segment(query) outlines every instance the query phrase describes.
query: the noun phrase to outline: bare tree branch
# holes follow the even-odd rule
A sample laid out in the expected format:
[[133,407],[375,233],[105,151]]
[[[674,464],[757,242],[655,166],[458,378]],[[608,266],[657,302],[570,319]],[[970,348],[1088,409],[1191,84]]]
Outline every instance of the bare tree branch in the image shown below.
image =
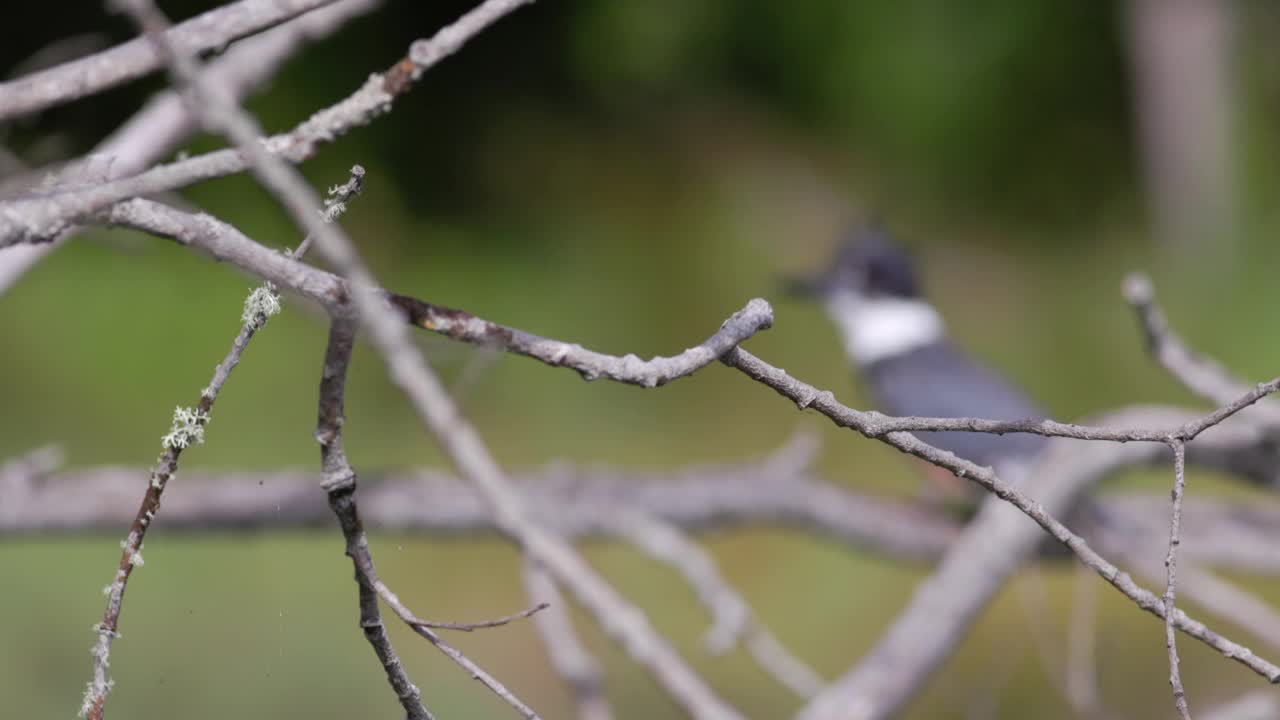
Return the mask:
[[[339,278],[314,268],[271,261],[272,253],[228,225],[206,215],[192,215],[148,201],[136,200],[116,206],[107,218],[110,222],[140,229],[198,247],[241,268],[299,292],[327,306],[340,302],[349,294]],[[1280,377],[1226,398],[1222,407],[1206,415],[1157,431],[1144,427],[1100,427],[1031,419],[1008,421],[962,418],[889,417],[874,411],[860,412],[859,433],[877,440],[894,433],[922,431],[958,431],[1002,434],[1016,432],[1098,441],[1169,443],[1170,439],[1187,442],[1280,389]],[[407,313],[412,324],[460,340],[524,355],[554,366],[571,367],[587,378],[603,377],[641,385],[663,382],[671,373],[659,374],[650,369],[627,372],[626,368],[646,365],[633,356],[605,356],[572,344],[544,338],[474,316],[464,311],[435,305],[406,296],[386,292],[387,300]],[[723,324],[721,331],[701,345],[701,349],[713,352],[772,324],[772,311],[764,300],[754,300]],[[674,358],[656,358],[649,363],[677,364],[692,373],[707,354],[696,348]],[[802,409],[820,399],[831,400],[829,391],[826,398],[802,397],[796,401]]]
[[[523,501],[505,478],[474,430],[462,419],[436,377],[410,345],[405,327],[384,305],[358,291],[353,296],[353,309],[331,308],[336,324],[354,310],[367,328],[372,342],[385,359],[392,381],[398,385],[453,462],[485,497],[499,527],[576,594],[580,602],[598,618],[606,632],[617,639],[693,717],[700,718],[738,718],[737,712],[718,698],[651,626],[645,617],[603,581],[567,543],[541,525],[526,512]],[[334,226],[326,225],[307,210],[315,195],[297,171],[258,143],[260,133],[255,121],[201,76],[188,59],[172,53],[172,70],[199,96],[204,119],[234,142],[250,164],[250,170],[287,210],[296,223],[315,236],[318,249],[358,287],[376,287],[349,239]],[[444,29],[442,44],[417,46],[410,53],[416,58],[414,74],[460,46],[473,33],[523,2],[489,0],[458,22],[459,30]]]
[[[768,459],[735,464],[693,467],[667,474],[600,467],[578,468],[559,463],[520,476],[517,483],[535,511],[562,534],[577,538],[610,537],[608,518],[625,507],[649,514],[692,534],[761,526],[787,528],[898,560],[929,563],[939,558],[963,530],[958,520],[937,509],[866,494],[819,479],[807,467],[775,465]],[[143,468],[94,467],[54,473],[48,464],[33,469],[23,457],[0,467],[0,536],[103,532],[129,522],[137,508],[133,485]],[[280,530],[329,527],[330,511],[315,493],[316,473],[297,471],[211,473],[187,469],[184,484],[166,491],[165,524],[168,531]],[[441,534],[488,533],[495,527],[475,489],[444,473],[425,470],[365,480],[361,508],[366,521],[381,531]],[[1203,498],[1186,501],[1182,553],[1199,564],[1267,575],[1280,575],[1280,563],[1270,549],[1280,543],[1280,506]],[[1086,532],[1107,547],[1150,546],[1167,541],[1168,500],[1145,494],[1119,494],[1095,499],[1079,519]],[[1222,442],[1215,450],[1224,456],[1255,451],[1215,432],[1202,437],[1200,461],[1211,460],[1202,451],[1210,440]],[[1125,458],[1131,465],[1157,462],[1152,445],[1144,455]],[[1087,457],[1105,445],[1082,447],[1079,456]],[[1091,464],[1075,464],[1074,472],[1093,472]],[[1196,463],[1194,448],[1187,462]]]
[[1280,698],[1274,691],[1264,690],[1250,692],[1230,702],[1212,709],[1201,717],[1205,720],[1272,720],[1280,715]]
[[[203,72],[235,99],[242,99],[257,90],[306,43],[332,35],[350,20],[370,12],[382,4],[382,0],[339,0],[234,44],[223,55],[203,66]],[[188,136],[198,124],[177,92],[170,90],[156,94],[144,107],[95,148],[94,153],[111,159],[113,172],[118,177],[140,172]]]
[[1076,562],[1072,575],[1071,615],[1067,635],[1067,658],[1065,674],[1065,695],[1070,705],[1080,717],[1099,718],[1103,715],[1098,680],[1096,652],[1097,620],[1097,584],[1088,568]]
[[[645,362],[633,355],[611,356],[586,349],[577,344],[550,339],[496,323],[468,313],[382,290],[373,290],[372,294],[397,308],[408,311],[407,322],[454,339],[530,357],[551,365],[572,368],[585,378],[605,378],[644,387],[655,387],[705,366],[720,353],[772,324],[773,310],[765,300],[753,299],[723,323],[720,329],[701,344],[672,357],[657,357]],[[192,214],[148,200],[136,199],[115,205],[101,218],[107,222],[170,238],[184,245],[197,247],[220,261],[224,261],[332,309],[347,301],[354,294],[348,283],[337,276],[314,267],[290,261],[240,233],[236,228],[204,213]]]
[[341,278],[297,261],[257,243],[241,234],[237,229],[205,213],[191,214],[150,200],[136,199],[113,206],[104,219],[111,223],[136,229],[174,240],[181,244],[200,248],[216,260],[230,263],[260,278],[318,303],[327,309],[339,305],[349,297],[349,288]]
[[[1197,564],[1179,565],[1178,596],[1188,598],[1212,614],[1244,629],[1271,647],[1280,650],[1280,613],[1263,599],[1233,583],[1221,579]],[[1108,533],[1099,535],[1098,546],[1133,568],[1135,572],[1154,581],[1167,574],[1159,559],[1161,545],[1157,543],[1142,543],[1126,541]]]
[[[5,83],[0,83],[0,121],[94,94],[157,70],[164,65],[160,56],[145,38],[138,38],[113,48]],[[330,3],[335,0],[241,0],[205,13],[178,25],[167,33],[167,42],[187,53],[201,53],[218,49],[237,39],[253,34]]]
[[758,298],[750,300],[746,306],[723,323],[720,330],[701,344],[673,357],[656,357],[644,362],[634,354],[617,357],[594,352],[579,345],[549,339],[487,321],[464,311],[430,304],[407,296],[390,294],[389,302],[403,311],[412,324],[456,339],[499,349],[537,359],[549,365],[572,368],[588,381],[602,378],[649,388],[661,386],[672,380],[692,373],[713,362],[729,349],[758,332],[772,326],[773,312],[768,302]]
[[[612,468],[577,468],[558,463],[520,477],[518,483],[534,510],[560,533],[573,537],[610,537],[612,514],[630,506],[693,533],[756,525],[791,527],[900,559],[920,561],[935,559],[959,531],[958,521],[939,511],[854,491],[814,478],[806,468],[771,467],[755,460],[738,464],[693,467],[673,474],[624,471]],[[316,473],[297,471],[253,473],[205,473],[191,469],[183,474],[189,480],[166,495],[166,528],[172,531],[191,530],[326,528],[330,511],[314,493]],[[114,528],[132,516],[130,491],[134,468],[95,468],[68,471],[46,478],[28,472],[16,461],[13,472],[0,471],[6,503],[0,506],[0,536],[99,531]],[[368,522],[386,532],[493,533],[494,524],[476,490],[455,477],[426,470],[366,481],[362,491],[362,512]],[[1198,528],[1194,503],[1189,509],[1189,530]],[[1153,510],[1129,509],[1124,512],[1155,514]],[[1141,536],[1148,539],[1164,534],[1152,532]]]
[[[729,527],[742,523],[782,523],[808,531],[900,557],[936,556],[954,542],[955,520],[813,481],[804,470],[807,459],[786,447],[770,459],[720,467],[697,467],[670,476],[602,470],[578,471],[558,465],[520,481],[535,510],[562,532],[577,535],[611,535],[608,518],[638,508],[693,531]],[[251,474],[233,478],[188,473],[187,481],[165,500],[167,527],[208,525],[214,527],[321,525],[320,511],[311,508],[313,476],[296,473]],[[379,526],[395,530],[418,529],[462,533],[492,527],[482,504],[469,489],[443,477],[410,476],[365,486],[365,509]],[[1273,547],[1278,539],[1246,534],[1252,526],[1263,532],[1280,525],[1275,513],[1255,503],[1245,506],[1203,499],[1187,506],[1187,551],[1203,562],[1223,562],[1244,567],[1267,563],[1267,552],[1253,559],[1249,549]],[[92,515],[64,515],[78,508],[95,514],[117,505],[114,472],[87,471],[53,478],[30,491],[5,494],[32,499],[13,508],[15,516],[44,527],[83,530],[91,526]],[[1102,498],[1084,519],[1101,535],[1100,547],[1152,547],[1161,542],[1168,504],[1143,496]],[[1065,461],[1052,464],[1061,471],[1108,473],[1126,463],[1159,461],[1161,447],[1152,445],[1085,445],[1063,442]],[[1197,439],[1199,461],[1214,464],[1249,453],[1255,437],[1247,426],[1221,426]],[[1142,408],[1105,418],[1120,425],[1165,425],[1182,422],[1177,413]],[[1245,622],[1235,606],[1222,608],[1195,597],[1212,611],[1261,632],[1253,622]],[[915,546],[890,539],[905,530],[915,534]],[[52,508],[68,508],[61,517],[48,518]],[[286,509],[282,516],[268,510],[278,505]],[[1246,552],[1244,561],[1236,561],[1236,552]]]
[[[855,430],[869,438],[880,439],[894,433],[926,431],[952,431],[996,434],[1023,433],[1092,441],[1176,443],[1185,443],[1280,389],[1280,377],[1244,390],[1239,396],[1229,399],[1223,406],[1204,416],[1170,429],[1112,428],[1065,423],[1044,419],[1028,419],[1008,421],[964,417],[956,418],[890,417],[874,411],[859,411],[860,421]],[[808,400],[802,398],[796,401],[803,410],[807,404],[820,399],[816,397]]]
[[522,499],[507,481],[471,426],[458,415],[441,384],[401,337],[382,336],[389,329],[403,333],[404,327],[389,318],[384,324],[379,317],[371,333],[387,360],[393,378],[409,397],[422,420],[437,437],[450,459],[480,492],[501,531],[515,539],[529,556],[548,568],[600,622],[605,632],[619,642],[635,660],[645,666],[670,695],[695,718],[735,718],[739,715],[716,696],[649,624],[642,612],[629,604],[595,573],[570,546],[528,514]]
[[[407,56],[382,74],[374,74],[348,98],[318,112],[287,133],[260,140],[261,132],[252,127],[242,127],[236,143],[240,149],[228,148],[157,167],[127,178],[108,182],[85,189],[75,189],[0,203],[0,248],[17,243],[49,242],[78,222],[123,200],[163,192],[205,180],[243,172],[254,164],[252,157],[262,151],[296,164],[315,155],[319,147],[389,111],[394,100],[411,88],[423,72],[454,52],[493,22],[532,0],[488,0],[455,22],[437,32],[431,39],[414,41]],[[234,102],[211,81],[220,102],[200,108],[206,114],[225,107]],[[252,131],[252,139],[243,137]]]
[[549,603],[537,603],[533,607],[514,613],[496,618],[481,621],[467,622],[435,621],[420,619],[415,620],[412,624],[434,629],[445,629],[466,632],[471,632],[481,629],[487,629],[504,626],[513,622],[533,616],[537,613],[545,610],[549,607]]
[[[122,557],[113,584],[107,588],[108,605],[102,622],[96,626],[99,638],[94,650],[94,677],[89,686],[80,713],[90,720],[101,720],[106,697],[113,684],[107,673],[111,641],[118,636],[118,624],[127,582],[134,566],[142,564],[141,551],[146,532],[159,510],[161,497],[169,481],[176,473],[179,457],[190,444],[203,442],[203,432],[216,398],[253,337],[280,308],[269,283],[265,288],[250,295],[242,315],[242,326],[225,358],[216,367],[212,379],[203,391],[195,411],[179,408],[175,411],[173,430],[161,440],[165,450],[151,474],[151,480],[127,538],[122,543]],[[356,167],[349,183],[334,188],[324,220],[330,222],[345,209],[345,205],[360,189],[359,177],[363,177],[363,170]],[[305,241],[289,258],[298,259],[307,250]]]
[[[271,76],[306,42],[326,37],[340,28],[350,19],[369,12],[380,4],[382,0],[339,0],[329,5],[307,13],[256,35],[237,42],[222,56],[207,65],[206,72],[236,98],[243,98],[256,89]],[[109,163],[111,177],[127,176],[141,171],[189,137],[196,125],[177,92],[166,91],[153,98],[137,113],[96,147],[87,158],[102,158]],[[16,245],[0,250],[0,295],[8,290],[24,274],[74,235],[73,231],[60,235],[55,241],[34,245]]]
[[603,581],[565,541],[545,528],[526,508],[524,501],[507,480],[473,428],[458,413],[442,386],[419,356],[408,346],[403,326],[390,318],[377,317],[379,308],[374,307],[371,335],[386,359],[392,377],[410,399],[423,422],[428,426],[456,467],[478,489],[492,513],[497,528],[517,541],[529,556],[547,568],[601,624],[605,633],[620,643],[632,658],[647,668],[662,687],[694,718],[738,718],[738,713],[718,698],[654,629],[643,614]]
[[821,691],[825,684],[816,672],[785,648],[759,620],[745,599],[721,577],[714,560],[708,553],[673,526],[649,516],[633,511],[624,510],[614,516],[616,533],[657,560],[672,566],[684,577],[713,617],[713,625],[704,639],[705,647],[714,654],[724,654],[745,639],[745,645],[758,664],[781,684],[802,698],[809,698]]
[[1169,660],[1171,685],[1176,709],[1183,720],[1191,720],[1180,673],[1173,619],[1175,614],[1175,601],[1177,582],[1177,550],[1180,543],[1180,531],[1183,499],[1185,484],[1185,445],[1180,441],[1172,441],[1170,445],[1174,454],[1174,473],[1175,479],[1172,492],[1172,506],[1168,550],[1165,560],[1167,574],[1166,587],[1163,599],[1163,605],[1166,633],[1166,644]]
[[338,318],[332,323],[322,373],[316,436],[321,446],[322,466],[322,487],[327,494],[330,507],[337,517],[346,541],[346,552],[355,567],[355,578],[360,589],[361,627],[384,667],[388,680],[409,717],[414,718],[432,717],[420,700],[420,692],[407,677],[385,631],[376,601],[379,597],[412,629],[426,639],[526,718],[537,718],[536,713],[516,697],[498,681],[432,631],[426,623],[413,614],[378,576],[357,507],[355,494],[357,482],[355,473],[346,456],[342,436],[345,383],[357,327],[352,320]]
[[[878,438],[883,442],[975,482],[1024,513],[1141,608],[1163,618],[1163,607],[1158,597],[1135,584],[1131,578],[1102,557],[1045,509],[1043,496],[1038,503],[998,478],[993,471],[931,446],[904,432],[891,432]],[[918,670],[900,675],[877,670],[876,652],[871,653],[873,659],[828,688],[800,714],[805,720],[832,717],[855,707],[865,718],[884,717],[904,702],[915,682],[919,682],[941,660],[939,653],[912,653],[919,662]],[[722,361],[797,403],[802,408],[811,407],[840,425],[864,433],[874,418],[836,402],[833,395],[795,379],[738,347],[723,356]],[[1000,541],[988,535],[991,546],[1002,548],[1000,553],[978,552],[985,543],[974,542],[972,560],[981,563],[977,577],[1007,576],[1024,554],[1009,552],[1007,542],[1029,534],[1019,530],[1014,518],[988,500],[973,525],[979,525],[985,515],[993,528],[1001,528]],[[1250,650],[1219,635],[1179,610],[1173,619],[1177,627],[1273,682],[1280,682],[1280,667],[1254,655]],[[958,550],[953,549],[954,565],[945,565],[915,593],[918,621],[909,627],[934,627],[936,621],[929,616],[932,586],[945,584],[940,578],[974,578]],[[958,609],[953,594],[943,608],[958,619],[948,626],[952,633],[965,624],[985,601],[983,590],[975,590],[967,607]],[[887,648],[906,641],[908,623],[900,621],[901,632],[886,635]],[[1066,506],[1074,494],[1061,493],[1059,502]],[[945,582],[947,588],[967,587],[967,582]],[[955,643],[940,644],[947,653]],[[870,676],[858,672],[865,667]]]
[[[1135,272],[1126,278],[1123,285],[1123,294],[1135,311],[1151,354],[1170,374],[1192,392],[1216,405],[1225,405],[1249,391],[1248,385],[1212,359],[1198,354],[1189,348],[1179,336],[1170,329],[1164,313],[1155,301],[1153,288],[1148,276]],[[1272,426],[1280,426],[1280,405],[1266,400],[1249,412]]]
[[554,669],[568,684],[576,706],[578,720],[612,720],[613,712],[604,687],[603,674],[596,660],[580,642],[567,610],[567,605],[551,577],[534,562],[525,558],[523,575],[526,588],[531,601],[545,605],[547,609],[533,618]]

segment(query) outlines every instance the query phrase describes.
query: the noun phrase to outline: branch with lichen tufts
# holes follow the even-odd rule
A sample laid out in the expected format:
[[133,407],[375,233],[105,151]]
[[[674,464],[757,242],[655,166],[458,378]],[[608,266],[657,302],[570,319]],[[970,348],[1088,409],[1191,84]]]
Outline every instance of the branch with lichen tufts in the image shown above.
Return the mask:
[[[119,637],[118,628],[125,590],[133,569],[142,564],[142,547],[147,530],[159,511],[161,498],[168,483],[175,475],[181,454],[190,446],[203,443],[205,428],[210,421],[212,408],[221,390],[251,339],[281,307],[275,289],[269,283],[252,291],[246,300],[240,329],[223,361],[217,365],[210,383],[203,390],[195,408],[176,406],[169,432],[160,438],[163,451],[150,475],[150,481],[128,535],[121,543],[122,553],[115,575],[105,591],[108,598],[102,621],[93,627],[98,637],[91,651],[93,659],[93,676],[86,689],[79,715],[90,720],[100,720],[107,695],[114,685],[108,673],[111,642]],[[349,182],[334,189],[335,196],[344,203],[360,191],[364,170],[356,165]],[[297,259],[306,249],[305,242],[289,257]]]

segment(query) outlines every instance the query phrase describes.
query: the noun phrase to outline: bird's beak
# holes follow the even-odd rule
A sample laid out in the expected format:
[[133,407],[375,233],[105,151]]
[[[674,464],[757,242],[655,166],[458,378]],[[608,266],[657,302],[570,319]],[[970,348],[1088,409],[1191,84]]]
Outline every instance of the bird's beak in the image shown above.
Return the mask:
[[826,274],[816,275],[788,276],[781,278],[784,293],[792,297],[812,299],[821,297],[830,290],[831,280]]

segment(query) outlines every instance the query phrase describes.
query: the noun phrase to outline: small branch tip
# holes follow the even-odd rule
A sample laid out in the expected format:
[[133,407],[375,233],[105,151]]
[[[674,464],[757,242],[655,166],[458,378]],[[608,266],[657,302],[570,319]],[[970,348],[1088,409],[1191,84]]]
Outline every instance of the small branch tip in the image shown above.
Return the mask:
[[1132,272],[1122,281],[1122,292],[1126,300],[1132,305],[1146,305],[1152,301],[1154,294],[1153,286],[1149,276],[1142,272]]

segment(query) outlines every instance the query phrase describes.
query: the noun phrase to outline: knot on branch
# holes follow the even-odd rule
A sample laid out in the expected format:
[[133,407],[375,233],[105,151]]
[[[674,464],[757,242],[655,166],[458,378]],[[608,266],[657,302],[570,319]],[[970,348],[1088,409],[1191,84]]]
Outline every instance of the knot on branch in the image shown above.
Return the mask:
[[322,476],[321,487],[326,493],[331,495],[335,493],[347,490],[354,490],[356,483],[356,474],[348,467],[335,471],[325,472]]

